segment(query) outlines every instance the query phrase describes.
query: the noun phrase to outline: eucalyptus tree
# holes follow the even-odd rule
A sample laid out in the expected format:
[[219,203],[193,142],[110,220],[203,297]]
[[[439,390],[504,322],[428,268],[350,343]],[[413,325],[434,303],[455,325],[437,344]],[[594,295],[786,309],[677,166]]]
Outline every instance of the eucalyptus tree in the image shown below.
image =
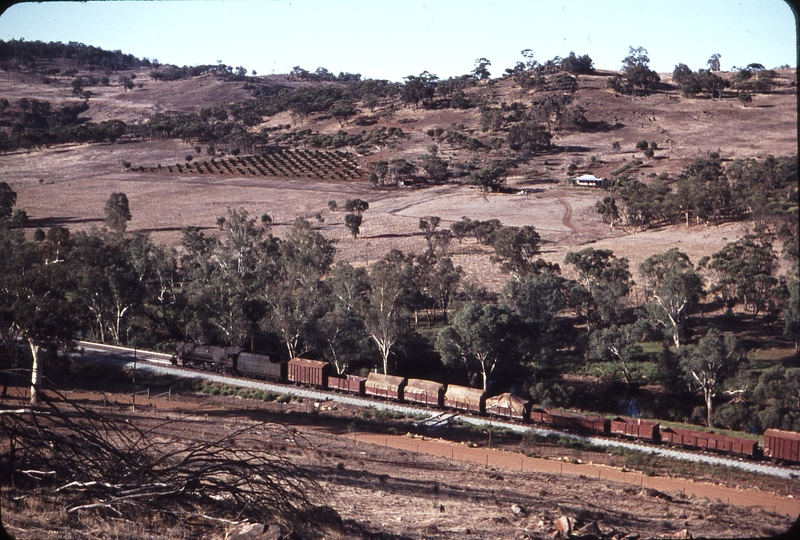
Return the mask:
[[707,414],[707,427],[713,427],[713,400],[723,388],[726,381],[733,378],[747,363],[746,357],[742,354],[736,337],[731,334],[723,334],[719,330],[711,328],[705,336],[701,338],[696,346],[683,353],[681,361],[681,366],[687,377],[690,387],[701,392],[706,406]]
[[369,271],[369,287],[365,294],[365,302],[362,308],[362,315],[366,331],[376,344],[380,352],[382,365],[384,373],[389,374],[389,359],[393,348],[402,332],[407,312],[407,302],[413,276],[413,256],[403,254],[400,250],[393,249],[381,259],[371,265]]
[[258,322],[263,317],[266,308],[262,292],[277,278],[280,241],[256,225],[256,220],[249,217],[245,209],[229,209],[228,216],[223,225],[224,233],[220,239],[206,238],[201,232],[190,228],[185,228],[182,243],[187,252],[182,261],[186,277],[185,289],[191,314],[184,330],[184,338],[208,341],[221,341],[233,346],[243,346],[252,341]]
[[708,269],[711,280],[709,291],[720,295],[727,309],[731,310],[737,303],[741,303],[747,309],[752,310],[754,317],[767,306],[774,288],[778,285],[778,280],[775,276],[778,266],[778,256],[773,250],[771,236],[765,233],[748,234],[736,241],[729,243],[721,250],[700,260],[699,267]]
[[369,288],[369,281],[365,268],[355,268],[347,263],[339,263],[330,272],[325,282],[329,293],[327,299],[328,304],[324,314],[317,323],[320,342],[324,344],[322,354],[333,366],[338,374],[344,374],[352,361],[358,358],[359,342],[367,336],[362,316],[366,293]]
[[119,192],[114,192],[108,198],[105,205],[105,223],[110,230],[120,233],[124,233],[127,226],[127,222],[131,220],[132,216],[130,212],[128,199],[125,193]]
[[141,311],[147,296],[147,286],[150,275],[150,253],[155,247],[146,235],[121,236],[103,231],[94,231],[90,233],[80,233],[74,236],[73,254],[76,259],[73,269],[78,295],[85,305],[91,321],[90,326],[95,337],[105,344],[109,338],[116,343],[127,343],[128,330],[137,311]]
[[587,248],[578,252],[568,252],[564,262],[571,265],[577,270],[579,286],[570,291],[570,303],[577,309],[586,315],[588,331],[600,325],[607,326],[620,320],[627,306],[627,297],[633,284],[627,258],[617,258],[611,250]]
[[696,309],[703,293],[702,278],[695,270],[688,256],[674,247],[662,254],[652,255],[639,265],[639,273],[645,280],[647,300],[645,306],[650,319],[656,326],[660,326],[672,339],[676,347],[680,347],[684,323],[687,316]]
[[315,348],[317,339],[317,323],[325,313],[327,305],[327,289],[324,279],[332,266],[335,253],[334,241],[329,240],[313,229],[310,223],[303,219],[297,219],[279,246],[279,262],[276,277],[267,285],[265,299],[270,307],[268,315],[269,325],[276,330],[283,340],[290,358],[296,357]]
[[492,260],[500,263],[502,271],[511,275],[518,280],[537,271],[537,262],[541,249],[541,237],[533,226],[527,226],[520,227],[503,227],[493,233],[492,244],[495,254]]
[[71,269],[74,259],[71,252],[63,248],[57,260],[52,260],[52,248],[47,242],[37,243],[27,242],[21,233],[0,227],[0,337],[7,343],[16,343],[18,338],[29,347],[32,358],[30,400],[32,404],[38,403],[43,367],[43,350],[69,342],[81,325],[81,309],[74,291]]
[[513,357],[511,344],[512,328],[512,316],[507,310],[494,304],[483,304],[477,301],[471,301],[463,306],[453,317],[449,325],[442,329],[437,336],[435,347],[446,363],[454,366],[461,364],[469,371],[481,374],[483,390],[487,390],[489,382],[499,366],[512,361]]
[[620,371],[628,384],[637,383],[638,379],[632,369],[631,362],[636,356],[641,355],[643,350],[640,344],[646,335],[646,323],[640,321],[636,323],[621,325],[612,325],[606,328],[598,329],[592,333],[590,337],[589,348],[586,354],[587,359],[593,359],[610,362]]

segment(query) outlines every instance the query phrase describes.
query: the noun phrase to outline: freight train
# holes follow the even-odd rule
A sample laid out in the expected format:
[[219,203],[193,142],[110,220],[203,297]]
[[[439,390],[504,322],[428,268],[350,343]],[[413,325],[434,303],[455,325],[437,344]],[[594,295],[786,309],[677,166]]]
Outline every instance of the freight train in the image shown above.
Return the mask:
[[493,416],[526,423],[532,423],[567,431],[605,436],[612,436],[702,451],[711,451],[749,458],[767,458],[777,462],[800,463],[800,433],[771,429],[766,430],[764,449],[759,449],[757,440],[679,428],[662,427],[659,422],[622,417],[608,418],[564,412],[554,409],[534,408],[532,402],[509,393],[488,397],[483,390],[452,384],[447,385],[433,381],[372,373],[365,377],[353,375],[333,375],[330,363],[296,357],[288,362],[275,362],[267,355],[252,353],[239,348],[210,346],[181,341],[177,346],[173,363],[205,370],[273,381],[297,384],[390,400]]

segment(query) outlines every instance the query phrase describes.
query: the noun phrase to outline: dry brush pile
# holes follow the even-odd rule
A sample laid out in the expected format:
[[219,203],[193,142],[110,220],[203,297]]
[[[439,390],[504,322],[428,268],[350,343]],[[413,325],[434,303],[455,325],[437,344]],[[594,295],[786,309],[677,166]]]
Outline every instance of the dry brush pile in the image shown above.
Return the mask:
[[[215,522],[230,523],[250,520],[265,523],[292,518],[310,504],[318,491],[318,485],[312,474],[289,461],[286,450],[290,446],[302,451],[306,445],[295,429],[272,423],[259,423],[228,431],[221,430],[203,438],[181,437],[180,420],[137,421],[128,414],[103,414],[51,393],[38,408],[0,411],[0,471],[6,483],[14,486],[16,495],[38,497],[46,507],[65,508],[68,516],[82,517],[89,513],[100,519],[114,518],[126,520],[155,522],[203,527]],[[281,441],[273,446],[271,440]]]

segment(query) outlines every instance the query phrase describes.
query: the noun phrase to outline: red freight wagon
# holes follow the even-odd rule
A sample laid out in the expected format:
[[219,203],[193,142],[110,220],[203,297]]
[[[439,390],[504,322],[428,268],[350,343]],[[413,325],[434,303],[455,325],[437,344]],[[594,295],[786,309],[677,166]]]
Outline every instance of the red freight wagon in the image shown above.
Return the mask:
[[443,406],[444,392],[444,385],[440,383],[432,381],[417,379],[408,379],[407,383],[404,389],[404,400],[408,402],[412,402],[441,407]]
[[370,372],[365,384],[365,391],[366,395],[371,395],[384,398],[394,399],[399,401],[403,401],[403,392],[406,380],[402,377],[381,374]]
[[337,376],[332,375],[328,377],[328,388],[346,392],[359,394],[363,395],[365,391],[365,383],[368,378],[360,377],[355,375]]
[[787,431],[775,429],[766,429],[764,436],[764,456],[775,459],[780,460],[796,462],[800,462],[800,433],[792,431]]
[[618,417],[610,421],[610,432],[613,434],[654,441],[659,441],[660,424],[658,422],[628,418]]
[[330,363],[301,358],[294,358],[288,362],[287,379],[291,382],[296,382],[304,384],[327,388],[330,367]]
[[481,389],[473,388],[450,384],[447,388],[444,399],[444,405],[445,407],[474,412],[481,414],[485,413],[485,392]]
[[579,430],[582,429],[582,423],[580,418],[554,409],[546,411],[547,414],[544,417],[544,422],[556,427]]
[[582,428],[596,433],[604,434],[608,434],[610,429],[610,420],[604,418],[593,416],[578,416]]

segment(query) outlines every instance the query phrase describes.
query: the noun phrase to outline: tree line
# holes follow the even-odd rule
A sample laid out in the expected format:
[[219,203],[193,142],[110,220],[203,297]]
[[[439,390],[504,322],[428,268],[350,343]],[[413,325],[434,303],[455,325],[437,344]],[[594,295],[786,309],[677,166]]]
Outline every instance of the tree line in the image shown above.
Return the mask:
[[[799,404],[785,396],[800,396],[798,370],[777,366],[761,373],[752,370],[735,335],[721,331],[729,324],[784,323],[784,335],[795,343],[799,340],[797,251],[785,253],[794,266],[790,275],[778,275],[778,254],[772,247],[773,235],[763,231],[751,233],[696,263],[676,248],[649,257],[636,270],[610,250],[589,248],[568,253],[562,264],[570,266],[576,278],[564,278],[559,265],[541,260],[542,239],[533,227],[509,227],[496,220],[461,220],[444,229],[436,215],[421,219],[419,225],[428,247],[419,255],[393,250],[364,268],[335,260],[336,246],[305,219],[297,219],[283,238],[272,235],[270,219],[254,219],[241,209],[229,209],[217,237],[192,226],[183,229],[180,249],[155,245],[146,234],[125,233],[131,214],[126,195],[114,192],[106,203],[104,228],[76,234],[61,226],[35,231],[32,241],[7,225],[16,198],[7,186],[0,186],[0,330],[6,356],[19,366],[32,365],[33,398],[57,345],[78,338],[167,350],[177,341],[190,340],[262,351],[284,359],[301,356],[328,360],[338,373],[358,373],[375,368],[384,372],[480,386],[493,393],[515,388],[548,406],[580,406],[618,410],[606,390],[581,394],[558,380],[566,372],[597,376],[630,392],[647,384],[661,384],[682,405],[651,403],[645,407],[651,416],[693,420],[740,429],[800,428]],[[473,239],[494,249],[493,262],[510,277],[500,292],[492,293],[465,279],[449,253],[451,242]],[[701,331],[697,316],[707,298],[729,312]],[[344,209],[358,218],[369,204],[352,199]],[[635,281],[645,294],[637,301],[632,293]],[[646,353],[643,345],[664,343]]]
[[[625,175],[618,176],[609,187],[611,194],[597,204],[598,211],[607,223],[623,223],[637,230],[683,222],[687,225],[718,225],[728,221],[750,219],[757,225],[782,238],[797,239],[797,190],[798,164],[796,155],[774,157],[738,159],[725,165],[718,153],[712,152],[706,157],[696,158],[694,162],[684,167],[676,180],[668,183],[669,177],[659,177],[647,183],[631,179]],[[617,206],[617,198],[622,202],[622,209]]]

